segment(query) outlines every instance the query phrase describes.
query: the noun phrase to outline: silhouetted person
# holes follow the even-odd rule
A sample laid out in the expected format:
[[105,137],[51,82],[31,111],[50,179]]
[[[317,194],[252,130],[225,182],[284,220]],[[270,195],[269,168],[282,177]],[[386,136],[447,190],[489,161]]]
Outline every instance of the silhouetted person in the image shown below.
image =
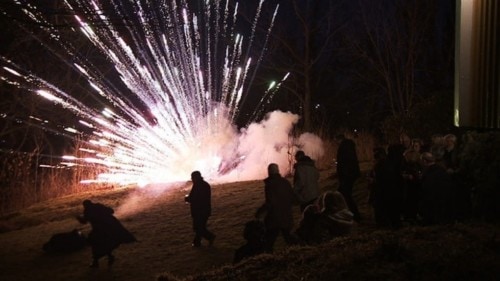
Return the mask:
[[416,138],[412,139],[410,150],[411,149],[415,151],[420,154],[423,152],[424,146],[425,145],[423,140],[419,138]]
[[421,185],[422,171],[423,169],[421,159],[421,154],[413,149],[409,149],[404,153],[405,161],[403,168],[403,175],[405,186],[405,198],[404,202],[403,211],[405,221],[412,223],[416,222],[418,210],[418,206],[421,194]]
[[108,257],[108,265],[111,266],[114,262],[115,259],[111,252],[123,243],[129,243],[137,241],[135,237],[124,227],[114,215],[114,209],[99,203],[94,203],[89,200],[84,200],[83,203],[84,210],[82,216],[77,217],[80,223],[85,223],[90,222],[92,229],[88,236],[88,241],[92,248],[92,260],[91,267],[99,267],[99,258],[106,256]]
[[360,171],[359,164],[356,152],[356,145],[353,141],[344,137],[344,135],[338,135],[336,138],[339,143],[337,154],[337,163],[336,172],[339,183],[338,191],[343,195],[350,211],[353,213],[355,221],[359,222],[361,218],[357,205],[352,196],[353,189],[355,181],[360,177]]
[[435,156],[428,152],[422,154],[422,159],[425,167],[422,178],[422,194],[419,206],[419,213],[422,218],[423,223],[427,225],[430,224],[445,223],[450,222],[451,213],[450,210],[451,182],[450,176],[442,165],[437,164]]
[[185,202],[189,203],[192,217],[193,227],[195,234],[192,245],[194,247],[200,247],[202,238],[203,238],[209,241],[209,245],[212,245],[216,236],[207,229],[207,223],[211,213],[211,187],[203,178],[199,171],[193,171],[191,177],[193,183],[191,191],[185,198]]
[[296,151],[295,158],[296,162],[294,165],[294,180],[293,178],[294,191],[300,203],[301,213],[309,205],[314,204],[318,198],[320,194],[319,181],[319,172],[315,166],[314,161],[302,151]]
[[246,258],[260,254],[265,251],[265,239],[266,231],[265,226],[263,222],[259,220],[252,220],[245,224],[243,236],[246,241],[246,243],[237,249],[234,254],[233,263],[237,263],[241,261]]
[[268,177],[264,180],[265,198],[265,203],[256,211],[256,218],[259,218],[265,214],[264,221],[266,228],[266,246],[265,248],[267,252],[272,252],[274,244],[280,233],[282,234],[287,244],[292,244],[295,242],[291,232],[293,225],[293,217],[292,208],[295,201],[295,196],[291,185],[289,181],[281,176],[279,172],[279,166],[273,163],[268,165]]
[[323,237],[322,236],[322,232],[319,223],[320,215],[320,211],[319,207],[315,204],[311,204],[305,208],[302,214],[302,218],[297,229],[295,233],[299,239],[299,242],[303,245],[311,245],[316,244],[322,242]]
[[401,146],[397,145],[393,146],[389,146],[387,150],[387,154],[386,167],[388,172],[389,180],[388,184],[383,187],[385,189],[384,196],[384,204],[386,204],[387,216],[391,227],[396,228],[401,227],[401,217],[404,200],[404,188],[403,167],[405,162],[404,155],[404,150],[401,150]]

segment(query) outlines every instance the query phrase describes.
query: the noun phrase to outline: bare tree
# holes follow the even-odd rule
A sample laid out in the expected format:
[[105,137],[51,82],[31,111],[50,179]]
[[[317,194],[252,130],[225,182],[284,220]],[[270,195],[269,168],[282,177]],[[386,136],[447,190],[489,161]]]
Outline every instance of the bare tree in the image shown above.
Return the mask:
[[303,119],[303,131],[313,131],[313,118],[314,96],[320,89],[321,85],[327,77],[321,75],[328,72],[329,62],[334,54],[335,43],[334,38],[345,23],[334,14],[339,10],[340,1],[309,1],[293,0],[286,3],[290,6],[280,7],[281,18],[276,24],[272,34],[272,40],[270,48],[272,59],[267,66],[277,72],[285,73],[290,71],[290,77],[283,85],[281,91],[289,95],[289,101],[295,100],[295,109],[300,111]]
[[373,85],[385,95],[388,107],[393,115],[406,116],[411,113],[419,93],[419,78],[425,77],[425,72],[429,72],[429,45],[433,24],[436,19],[436,3],[432,0],[392,1],[381,1],[359,0],[360,25],[363,36],[350,37],[350,42],[352,53],[356,59],[363,61],[366,68],[359,68],[354,70],[360,79]]

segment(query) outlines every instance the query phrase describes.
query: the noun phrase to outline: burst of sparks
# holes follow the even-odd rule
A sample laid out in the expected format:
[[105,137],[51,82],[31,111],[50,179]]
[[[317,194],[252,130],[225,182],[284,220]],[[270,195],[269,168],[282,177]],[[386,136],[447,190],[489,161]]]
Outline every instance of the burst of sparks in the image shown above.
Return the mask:
[[[7,73],[1,77],[4,81],[21,86],[60,106],[75,113],[81,119],[76,124],[63,128],[66,133],[83,135],[84,145],[79,150],[79,156],[70,155],[62,157],[66,166],[97,165],[106,169],[94,179],[87,179],[82,182],[115,182],[119,184],[183,181],[192,170],[202,170],[206,176],[217,177],[224,157],[223,150],[233,147],[237,138],[234,123],[246,94],[246,90],[262,58],[262,52],[252,59],[249,54],[255,39],[255,30],[261,14],[263,0],[259,3],[248,39],[235,31],[238,5],[230,5],[229,0],[205,1],[201,11],[192,13],[186,0],[140,1],[113,1],[65,0],[65,9],[72,14],[78,28],[75,32],[80,32],[107,58],[119,75],[121,81],[133,95],[132,99],[98,71],[98,67],[77,52],[70,42],[62,40],[57,28],[34,6],[15,1],[28,17],[37,22],[40,26],[60,48],[59,52],[71,56],[73,60],[65,62],[87,80],[93,95],[105,98],[110,105],[101,107],[87,105],[72,95],[61,90],[52,83],[26,71],[5,57],[1,58]],[[274,14],[267,24],[266,43],[278,9],[275,6]],[[278,88],[280,84],[273,84],[268,90],[268,94]],[[110,24],[119,16],[121,24]],[[245,159],[239,155],[229,161]]]

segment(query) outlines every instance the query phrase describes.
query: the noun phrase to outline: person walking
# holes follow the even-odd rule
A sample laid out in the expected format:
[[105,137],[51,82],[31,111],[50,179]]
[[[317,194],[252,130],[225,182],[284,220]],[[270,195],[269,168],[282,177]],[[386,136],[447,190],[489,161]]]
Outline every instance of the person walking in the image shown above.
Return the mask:
[[315,203],[318,198],[320,194],[319,181],[319,172],[315,165],[314,161],[302,151],[296,151],[295,158],[296,162],[294,165],[294,176],[293,180],[294,186],[294,191],[300,203],[300,209],[302,213],[307,206]]
[[361,220],[361,218],[357,205],[352,196],[353,187],[355,182],[361,175],[359,164],[356,152],[356,146],[353,140],[345,138],[345,136],[341,134],[336,137],[339,144],[337,152],[337,160],[336,173],[339,183],[338,191],[343,195],[349,209],[353,214],[353,218],[358,224]]
[[114,263],[115,259],[112,253],[120,244],[127,243],[136,242],[137,240],[120,222],[114,215],[114,211],[112,208],[99,203],[95,203],[90,200],[83,200],[83,215],[76,217],[81,224],[90,223],[92,229],[88,236],[88,241],[91,246],[92,252],[92,260],[90,267],[95,268],[99,267],[99,259],[105,256],[108,256],[108,266],[110,266]]
[[266,252],[273,252],[273,247],[276,240],[279,235],[282,234],[287,244],[292,244],[296,242],[291,233],[293,226],[293,214],[292,210],[295,200],[295,196],[291,185],[289,181],[281,176],[279,172],[278,164],[272,163],[268,165],[268,176],[264,181],[265,201],[261,207],[257,211],[255,217],[259,219],[264,216],[264,222],[266,229],[265,248]]
[[202,238],[208,240],[210,246],[212,245],[216,236],[207,229],[207,225],[208,219],[211,215],[211,187],[203,178],[199,171],[195,171],[191,173],[191,178],[193,183],[191,191],[185,198],[185,202],[190,203],[190,208],[193,226],[195,234],[192,245],[194,247],[200,247]]

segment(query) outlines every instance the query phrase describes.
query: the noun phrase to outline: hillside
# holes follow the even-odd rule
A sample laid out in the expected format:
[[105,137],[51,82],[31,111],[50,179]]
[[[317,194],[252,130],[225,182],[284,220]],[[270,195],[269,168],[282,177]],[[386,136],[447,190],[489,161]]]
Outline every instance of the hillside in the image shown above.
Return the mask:
[[[376,231],[373,225],[370,210],[366,204],[367,198],[366,182],[362,179],[356,186],[355,194],[365,218],[363,223],[355,226],[355,232],[351,237],[337,240],[317,247],[299,247],[287,248],[279,238],[275,255],[262,255],[235,266],[231,266],[234,250],[244,243],[242,232],[244,223],[252,218],[257,207],[263,202],[263,191],[261,181],[231,183],[213,186],[213,215],[209,221],[209,228],[218,235],[214,247],[191,248],[192,233],[189,209],[182,199],[191,186],[183,185],[166,189],[160,186],[144,189],[130,188],[71,196],[38,204],[0,219],[0,272],[4,281],[33,280],[118,280],[123,281],[154,280],[322,280],[335,278],[344,280],[423,280],[429,277],[436,280],[489,280],[500,275],[498,270],[499,252],[499,226],[482,224],[427,228],[420,227],[406,228],[396,231]],[[141,242],[123,245],[115,251],[116,262],[110,270],[103,261],[99,269],[89,269],[90,248],[66,255],[47,255],[42,250],[42,246],[52,234],[79,228],[86,234],[90,227],[78,223],[74,217],[82,212],[81,202],[87,198],[113,206],[122,222]],[[336,182],[328,176],[332,171],[323,171],[322,185],[325,189],[336,189]],[[298,222],[300,216],[297,206],[295,217]]]

